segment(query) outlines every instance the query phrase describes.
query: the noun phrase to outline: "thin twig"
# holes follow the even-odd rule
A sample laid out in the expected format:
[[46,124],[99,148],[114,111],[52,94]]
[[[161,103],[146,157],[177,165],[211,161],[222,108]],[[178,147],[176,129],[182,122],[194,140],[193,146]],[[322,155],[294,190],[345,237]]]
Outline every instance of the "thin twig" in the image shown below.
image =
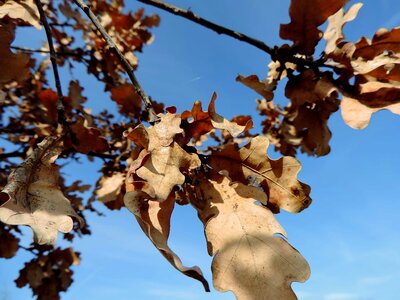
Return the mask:
[[[82,53],[84,55],[89,55],[90,53],[90,51],[88,50],[84,51],[80,51],[79,52],[80,48],[76,49],[72,49],[72,51],[66,52],[59,52],[58,50],[57,55],[60,56],[71,56],[82,57]],[[10,46],[11,49],[20,51],[28,53],[37,53],[50,54],[52,53],[48,50],[36,49],[27,48],[16,46]]]
[[57,62],[57,55],[54,46],[52,38],[52,32],[47,20],[43,7],[40,0],[35,0],[40,16],[41,22],[44,26],[48,42],[50,53],[50,57],[52,64],[53,72],[55,80],[55,83],[57,91],[57,100],[56,104],[58,116],[58,123],[64,126],[68,124],[66,119],[66,115],[65,110],[63,103],[63,96],[60,79],[58,71]]
[[3,159],[13,157],[24,157],[26,154],[24,152],[16,151],[12,151],[14,152],[4,153],[0,153],[0,159]]
[[192,21],[207,28],[212,30],[219,34],[223,34],[234,38],[247,43],[254,46],[259,49],[267,53],[272,56],[274,53],[274,49],[270,47],[262,41],[257,40],[242,33],[235,31],[212,22],[205,19],[196,15],[190,10],[185,10],[158,0],[138,0],[138,1],[146,4],[151,5],[171,13],[182,17]]
[[148,96],[145,93],[139,82],[134,74],[134,70],[133,68],[118,48],[110,36],[101,24],[98,19],[86,4],[81,0],[74,0],[75,4],[81,8],[84,12],[90,19],[102,36],[107,43],[111,50],[116,54],[129,77],[137,94],[140,96],[146,107],[146,109],[149,113],[149,121],[153,122],[157,120],[157,118],[153,108],[152,103]]

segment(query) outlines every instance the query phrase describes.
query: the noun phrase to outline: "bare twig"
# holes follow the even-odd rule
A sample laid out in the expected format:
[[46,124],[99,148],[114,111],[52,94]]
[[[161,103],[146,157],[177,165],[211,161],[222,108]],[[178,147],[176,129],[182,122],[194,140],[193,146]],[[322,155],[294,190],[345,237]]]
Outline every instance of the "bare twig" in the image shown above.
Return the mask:
[[63,96],[60,79],[58,71],[57,62],[57,55],[54,46],[52,38],[52,32],[47,20],[43,7],[40,0],[35,0],[40,16],[41,22],[44,26],[47,38],[50,51],[50,57],[52,64],[53,72],[55,80],[55,83],[57,91],[57,100],[56,104],[58,116],[58,123],[65,126],[67,123],[65,109],[63,103]]
[[116,54],[129,77],[137,94],[140,96],[146,107],[146,109],[149,113],[149,121],[152,122],[156,121],[158,119],[154,111],[151,100],[149,98],[145,93],[139,82],[134,74],[134,70],[133,68],[118,48],[110,36],[101,24],[98,19],[86,4],[81,0],[74,0],[75,4],[80,7],[90,19],[102,36],[107,43],[111,50]]
[[274,49],[270,47],[263,42],[255,39],[244,34],[230,29],[214,23],[196,15],[190,10],[185,10],[158,0],[138,0],[138,1],[146,4],[151,5],[171,13],[182,17],[192,21],[207,28],[212,30],[219,34],[223,34],[234,38],[247,43],[254,46],[259,49],[267,53],[272,56],[274,53]]
[[0,153],[0,159],[3,159],[13,157],[24,157],[26,154],[24,152],[16,151],[12,151],[14,152],[4,153]]
[[[90,51],[89,50],[85,51],[80,51],[80,48],[76,48],[78,49],[72,49],[72,51],[64,52],[59,52],[58,50],[57,55],[60,56],[71,56],[82,57],[82,53],[84,55],[89,55],[90,53]],[[37,53],[50,54],[52,53],[48,50],[36,49],[27,48],[16,46],[10,46],[11,49],[17,50],[28,53]]]

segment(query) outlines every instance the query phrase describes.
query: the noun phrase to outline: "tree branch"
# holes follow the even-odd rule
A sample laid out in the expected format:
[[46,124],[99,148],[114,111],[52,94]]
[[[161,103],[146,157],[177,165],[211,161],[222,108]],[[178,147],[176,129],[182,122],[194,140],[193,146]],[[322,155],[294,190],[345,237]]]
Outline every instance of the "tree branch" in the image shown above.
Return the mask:
[[3,159],[13,157],[25,157],[26,153],[18,151],[12,151],[14,152],[4,153],[0,153],[0,159]]
[[[89,55],[90,51],[89,50],[85,51],[79,51],[82,49],[78,48],[76,49],[72,49],[72,51],[68,52],[57,52],[57,55],[60,56],[71,56],[82,57],[82,53],[84,55]],[[50,54],[51,52],[47,50],[35,49],[27,48],[16,46],[10,46],[11,49],[17,50],[28,53],[37,53]]]
[[134,74],[133,68],[118,48],[112,39],[101,24],[97,18],[87,5],[81,0],[74,0],[75,4],[88,16],[110,48],[118,57],[123,67],[127,73],[131,81],[136,92],[141,98],[145,105],[146,109],[149,113],[149,121],[152,122],[156,121],[158,119],[154,111],[151,101],[144,91]]
[[263,42],[255,39],[239,32],[235,31],[212,22],[205,19],[196,15],[190,10],[185,10],[158,0],[138,0],[139,2],[157,7],[168,12],[182,17],[192,21],[207,28],[212,30],[219,34],[223,34],[234,38],[249,44],[267,53],[272,56],[274,53],[274,49],[270,47]]
[[46,34],[48,42],[50,53],[50,57],[52,64],[53,72],[55,80],[55,83],[57,91],[57,100],[56,104],[58,116],[58,123],[64,126],[67,125],[66,115],[65,110],[63,103],[63,96],[60,79],[58,71],[57,62],[57,55],[54,46],[52,38],[52,32],[41,3],[40,0],[35,0],[40,16],[41,23],[42,23],[45,29]]

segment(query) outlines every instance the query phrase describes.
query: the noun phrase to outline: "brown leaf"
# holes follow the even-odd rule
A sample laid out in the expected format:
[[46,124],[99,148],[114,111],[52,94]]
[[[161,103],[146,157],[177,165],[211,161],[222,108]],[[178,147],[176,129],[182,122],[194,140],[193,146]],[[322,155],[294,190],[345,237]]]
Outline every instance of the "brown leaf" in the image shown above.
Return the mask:
[[135,216],[139,224],[144,232],[164,257],[170,262],[172,266],[185,275],[198,280],[202,283],[206,291],[210,291],[208,284],[201,271],[198,267],[184,267],[179,257],[172,251],[168,245],[168,239],[170,231],[170,221],[174,205],[174,195],[172,194],[163,202],[153,201],[145,191],[151,189],[145,182],[140,186],[127,182],[127,183],[127,192],[124,198],[125,205]]
[[34,295],[39,299],[57,300],[60,299],[59,293],[66,291],[73,281],[72,277],[73,273],[71,266],[74,265],[78,265],[80,261],[79,256],[79,252],[74,252],[72,248],[62,249],[58,248],[56,249],[46,248],[47,255],[43,255],[43,250],[37,254],[39,256],[24,264],[24,268],[20,272],[19,276],[15,281],[17,286],[20,288],[28,284],[32,290]]
[[120,209],[123,205],[124,188],[125,174],[121,173],[116,173],[109,177],[104,176],[100,179],[99,184],[100,188],[96,192],[99,201],[106,205],[110,209]]
[[76,109],[80,109],[82,108],[82,104],[87,100],[82,94],[83,88],[80,86],[79,81],[75,80],[71,80],[73,81],[70,81],[68,92],[68,96],[71,100],[71,104],[72,108]]
[[260,81],[260,80],[257,75],[251,75],[247,77],[242,77],[244,76],[240,75],[236,77],[236,81],[238,81],[242,83],[255,91],[268,101],[273,99],[274,95],[273,91],[276,87],[276,82],[275,84],[271,84],[266,81],[267,80]]
[[101,153],[109,150],[108,142],[101,134],[100,130],[96,128],[87,126],[85,118],[81,116],[78,116],[78,121],[70,125],[70,129],[71,129],[75,136],[75,142],[73,139],[73,145],[75,149],[82,153],[86,154],[92,151]]
[[287,113],[284,117],[282,127],[288,127],[284,131],[287,133],[286,138],[289,143],[293,143],[289,139],[301,140],[300,144],[302,151],[312,155],[316,155],[320,156],[328,154],[330,151],[329,142],[331,135],[327,122],[332,113],[338,110],[339,105],[337,89],[327,77],[331,75],[325,73],[320,76],[315,74],[313,70],[307,69],[299,75],[291,77],[286,86],[285,95],[293,101],[287,109]]
[[197,154],[189,154],[178,145],[175,141],[171,146],[158,148],[152,151],[149,158],[136,172],[137,176],[147,181],[155,190],[155,200],[163,201],[167,198],[175,186],[179,184],[183,184],[185,180],[185,177],[182,173],[183,170],[190,170],[199,167],[201,164]]
[[199,211],[199,216],[204,224],[209,254],[215,256],[212,263],[213,283],[215,288],[220,291],[233,291],[239,300],[256,299],[275,299],[280,300],[297,299],[290,286],[293,281],[304,282],[310,277],[310,270],[306,261],[294,248],[283,239],[273,235],[277,234],[286,235],[285,231],[278,223],[269,209],[256,203],[257,201],[264,202],[268,199],[265,194],[257,188],[237,183],[231,184],[228,178],[219,176],[215,179],[207,180],[201,180],[198,186],[205,204],[202,208],[197,207]]
[[325,53],[329,54],[335,50],[338,40],[340,41],[344,36],[342,31],[345,24],[355,19],[359,11],[363,5],[362,3],[356,3],[349,8],[345,14],[343,7],[333,15],[328,18],[328,26],[325,32],[323,37],[327,42],[325,49]]
[[229,121],[218,114],[216,113],[215,109],[216,93],[213,93],[208,109],[209,114],[211,119],[211,122],[214,128],[227,130],[232,136],[232,137],[236,137],[242,133],[247,131],[251,129],[253,127],[253,123],[251,119],[243,126],[237,124],[237,123]]
[[83,221],[72,208],[69,200],[63,194],[58,186],[59,174],[58,168],[53,162],[61,152],[62,148],[58,144],[57,139],[53,137],[47,137],[19,167],[11,173],[8,179],[8,183],[0,193],[0,202],[5,204],[0,205],[0,221],[6,224],[15,225],[27,225],[31,227],[34,233],[34,239],[38,244],[54,243],[57,237],[58,231],[66,233],[72,230],[73,226],[72,216],[82,223]]
[[[26,79],[30,76],[29,63],[30,65],[30,59],[29,55],[21,53],[15,54],[10,50],[10,46],[15,37],[14,30],[15,32],[15,25],[11,24],[12,23],[7,24],[0,21],[0,69],[4,71],[0,71],[0,85],[6,83],[13,81],[21,82]],[[14,3],[16,1],[9,1],[10,3]]]
[[297,180],[297,175],[301,169],[301,165],[295,158],[287,156],[281,158],[277,160],[271,160],[267,155],[267,149],[269,145],[268,137],[259,136],[254,138],[246,145],[238,150],[235,144],[228,144],[220,150],[214,150],[209,158],[209,163],[216,171],[226,170],[233,181],[238,181],[244,184],[252,184],[261,187],[268,196],[268,203],[263,203],[275,210],[283,209],[290,212],[299,212],[308,207],[311,203],[311,199],[309,196],[310,190],[309,186]]
[[379,55],[387,51],[398,53],[400,52],[400,27],[392,29],[393,30],[389,31],[383,28],[377,31],[373,37],[371,42],[365,38],[363,38],[355,44],[356,48],[354,55],[355,58],[361,57],[365,59],[370,60]]
[[184,130],[180,128],[181,116],[174,114],[168,113],[160,116],[160,122],[148,128],[140,125],[135,128],[124,133],[126,137],[145,149],[140,153],[138,160],[133,161],[134,168],[130,167],[128,178],[137,176],[142,180],[148,182],[155,191],[154,198],[160,201],[164,201],[169,195],[176,185],[184,183],[185,177],[182,172],[187,172],[192,169],[199,167],[201,163],[197,155],[193,153],[190,154],[180,147],[178,143],[174,141],[175,136]]
[[38,29],[41,29],[40,23],[40,19],[36,4],[33,0],[21,0],[17,1],[11,0],[4,0],[0,6],[0,19],[5,18],[3,17],[7,16],[12,19],[23,21],[23,23],[32,25]]
[[3,258],[7,259],[11,258],[15,256],[19,248],[19,242],[20,240],[13,234],[10,231],[4,224],[0,222],[0,258]]
[[132,85],[127,83],[125,83],[117,87],[111,88],[111,98],[119,105],[121,113],[129,115],[134,115],[136,116],[140,114],[141,106],[142,105],[140,96],[136,92]]
[[289,11],[291,22],[288,24],[281,24],[280,31],[280,38],[285,39],[292,40],[298,52],[307,55],[313,55],[315,48],[322,36],[322,32],[317,28],[326,21],[328,17],[335,13],[349,1],[347,0],[328,1],[322,0],[292,0]]

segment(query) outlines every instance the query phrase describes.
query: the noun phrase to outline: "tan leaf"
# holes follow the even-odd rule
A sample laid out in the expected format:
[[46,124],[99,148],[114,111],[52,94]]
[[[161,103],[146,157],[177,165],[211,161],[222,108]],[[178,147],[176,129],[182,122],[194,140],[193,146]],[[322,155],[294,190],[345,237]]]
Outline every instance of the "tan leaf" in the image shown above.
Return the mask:
[[13,0],[4,0],[0,6],[0,19],[5,18],[3,17],[7,16],[12,19],[21,20],[26,23],[31,25],[39,29],[41,28],[40,23],[40,19],[36,4],[33,0],[21,0],[17,1]]
[[342,31],[345,24],[355,19],[359,11],[363,5],[362,3],[356,3],[350,7],[346,13],[343,8],[342,8],[333,15],[328,18],[328,26],[325,32],[323,37],[327,42],[325,49],[325,53],[330,53],[334,51],[336,47],[338,40],[341,40],[344,36]]
[[211,122],[214,127],[214,128],[227,130],[233,137],[236,137],[242,133],[249,130],[253,127],[253,123],[251,119],[243,126],[239,125],[236,123],[228,120],[216,113],[215,109],[216,93],[213,93],[208,109],[209,114],[211,118]]
[[74,144],[75,149],[82,153],[86,154],[92,151],[101,153],[109,150],[108,142],[101,134],[100,130],[96,128],[87,126],[85,118],[81,116],[78,116],[78,120],[74,124],[70,125],[70,127],[75,136],[76,140]]
[[236,81],[238,81],[242,83],[255,91],[259,94],[265,99],[268,100],[272,100],[274,95],[273,91],[276,87],[276,82],[275,84],[271,84],[264,80],[262,81],[261,82],[257,75],[252,75],[245,77],[241,75],[240,75],[236,77]]
[[310,190],[309,186],[297,180],[297,176],[301,168],[300,164],[295,158],[287,156],[281,158],[277,160],[271,160],[267,155],[267,149],[269,145],[268,137],[259,136],[254,138],[246,145],[238,150],[235,144],[228,144],[220,150],[213,151],[208,161],[211,166],[218,171],[223,170],[228,171],[229,177],[234,181],[238,181],[244,184],[251,184],[262,187],[262,188],[268,196],[268,203],[263,203],[275,210],[280,208],[290,212],[298,212],[308,207],[312,201],[309,196]]
[[379,107],[371,107],[365,104],[367,102],[360,102],[359,100],[355,99],[345,96],[343,96],[341,103],[341,111],[343,119],[347,125],[354,129],[362,129],[366,128],[369,124],[372,114],[381,110],[388,110],[400,116],[400,102],[397,103],[386,105]]
[[106,205],[109,209],[120,209],[123,204],[123,196],[122,191],[125,179],[125,174],[121,173],[116,173],[109,177],[104,176],[100,179],[99,184],[100,188],[96,192],[99,201]]
[[188,276],[198,280],[202,283],[206,291],[209,291],[208,283],[203,276],[199,267],[184,267],[179,257],[172,251],[168,245],[168,239],[170,231],[170,221],[174,205],[174,197],[172,193],[164,202],[155,201],[148,199],[149,195],[144,191],[148,191],[150,188],[145,182],[140,186],[135,186],[134,184],[127,182],[127,193],[125,194],[124,201],[125,205],[135,216],[142,229],[154,245],[167,260],[179,271]]
[[[200,140],[202,136],[212,131],[214,128],[211,122],[211,119],[209,113],[203,111],[201,101],[195,101],[191,111],[184,111],[181,115],[182,120],[188,121],[184,126],[187,139],[193,138],[196,142]],[[193,119],[190,123],[189,120],[187,120],[191,118]]]
[[[15,37],[14,30],[15,32],[15,25],[11,24],[12,23],[7,24],[0,22],[0,69],[3,70],[0,74],[0,84],[8,83],[14,80],[18,82],[21,82],[26,79],[30,76],[29,63],[30,65],[30,59],[29,55],[21,53],[15,54],[10,50],[10,46]],[[15,1],[8,1],[11,2]]]
[[151,152],[150,156],[144,164],[135,172],[139,177],[147,181],[155,190],[155,200],[164,201],[168,197],[174,187],[179,184],[183,184],[185,180],[185,176],[181,172],[181,170],[190,170],[199,167],[201,163],[197,155],[188,153],[184,150],[175,142],[170,147],[161,147],[156,149]]
[[27,225],[31,227],[34,233],[34,238],[36,242],[40,244],[49,243],[54,243],[56,239],[58,231],[66,233],[72,230],[73,226],[73,222],[71,217],[75,217],[82,224],[83,220],[78,216],[71,206],[70,202],[63,194],[58,186],[59,174],[58,168],[53,162],[61,152],[62,148],[57,143],[57,139],[53,137],[47,137],[18,168],[10,174],[7,184],[0,194],[0,202],[5,204],[0,206],[0,221],[7,224],[14,225]]
[[307,55],[313,55],[315,48],[322,36],[322,32],[317,28],[326,21],[328,17],[335,13],[349,1],[347,0],[328,1],[324,0],[292,0],[289,11],[291,22],[288,24],[281,24],[280,31],[280,38],[285,39],[292,40],[299,53]]
[[282,300],[297,299],[290,286],[293,281],[304,282],[310,277],[310,270],[306,261],[294,248],[283,239],[273,235],[277,234],[286,235],[285,231],[276,220],[269,209],[255,203],[259,201],[265,203],[267,196],[257,188],[237,183],[231,184],[228,178],[219,176],[219,178],[210,180],[201,180],[197,188],[201,191],[202,198],[205,204],[202,208],[196,207],[199,211],[199,216],[204,224],[209,254],[215,256],[212,263],[213,283],[215,288],[220,291],[233,291],[239,300],[258,299],[267,299]]

